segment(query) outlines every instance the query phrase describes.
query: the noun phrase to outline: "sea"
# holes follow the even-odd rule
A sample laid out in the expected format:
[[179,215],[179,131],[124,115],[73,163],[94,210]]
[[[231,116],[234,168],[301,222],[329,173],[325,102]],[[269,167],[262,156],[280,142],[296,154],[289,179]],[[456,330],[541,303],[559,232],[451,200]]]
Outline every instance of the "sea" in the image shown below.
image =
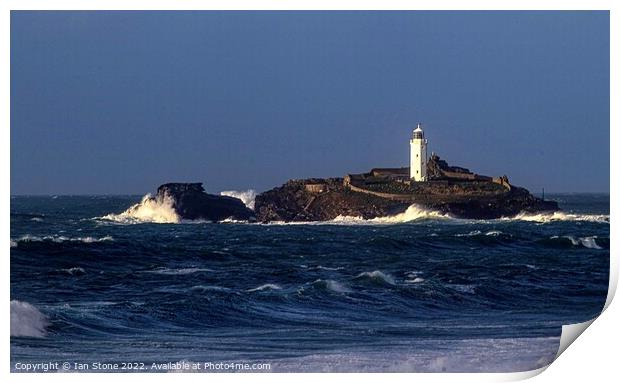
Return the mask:
[[[343,216],[327,222],[300,223],[198,222],[180,220],[168,203],[155,204],[138,196],[12,196],[10,222],[11,372],[277,372],[511,372],[532,370],[551,364],[558,350],[562,325],[588,321],[601,313],[608,293],[610,255],[609,194],[559,194],[546,197],[558,202],[563,212],[544,214],[522,214],[517,217],[482,221],[458,219],[413,205],[401,215],[371,220]],[[255,192],[230,192],[252,207]]]

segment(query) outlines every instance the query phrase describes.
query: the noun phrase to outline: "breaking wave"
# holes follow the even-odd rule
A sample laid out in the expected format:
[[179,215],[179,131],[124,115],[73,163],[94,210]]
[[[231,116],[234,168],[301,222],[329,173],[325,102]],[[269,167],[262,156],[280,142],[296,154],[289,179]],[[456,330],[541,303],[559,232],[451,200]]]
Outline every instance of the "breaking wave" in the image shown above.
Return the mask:
[[254,210],[255,206],[256,191],[252,189],[249,189],[245,191],[233,191],[235,190],[227,191],[223,191],[219,194],[223,196],[228,196],[240,199],[249,209]]
[[556,211],[557,212],[537,213],[521,213],[513,217],[506,218],[502,218],[502,220],[517,220],[533,222],[545,223],[557,221],[582,221],[602,223],[610,223],[610,215],[581,214],[567,213],[566,212]]
[[356,276],[356,279],[363,279],[371,281],[376,283],[392,285],[396,285],[394,278],[390,275],[377,270],[370,272],[363,272]]
[[581,246],[592,249],[602,249],[602,247],[597,244],[595,239],[597,238],[596,236],[576,238],[572,236],[563,236],[561,237],[557,236],[553,236],[549,239],[553,240],[564,239],[569,241],[574,246]]
[[275,284],[263,284],[265,285],[258,286],[258,287],[246,290],[248,292],[252,292],[263,291],[268,290],[266,291],[273,290],[281,290],[281,288],[279,285]]
[[71,275],[82,275],[86,273],[86,271],[81,267],[71,267],[73,268],[63,269],[61,270]]
[[505,234],[501,231],[497,230],[491,230],[485,233],[479,230],[473,230],[468,233],[464,234],[460,233],[459,234],[455,234],[456,237],[467,237],[482,236],[482,235],[495,237],[500,236]]
[[69,242],[73,242],[92,243],[108,241],[114,241],[114,238],[110,236],[106,236],[98,238],[88,236],[86,237],[68,237],[55,235],[45,236],[36,236],[28,234],[23,236],[16,239],[11,239],[11,247],[17,247],[19,243],[38,242],[46,242],[46,241],[58,243]]
[[427,209],[413,203],[405,212],[390,216],[380,217],[369,219],[365,219],[361,217],[343,216],[339,216],[328,222],[332,223],[351,224],[367,223],[376,224],[384,224],[403,223],[423,219],[452,219],[449,215],[433,210]]
[[185,275],[203,272],[210,272],[214,270],[203,268],[186,268],[172,269],[163,267],[155,269],[154,270],[144,271],[146,273],[150,273],[164,275]]
[[162,198],[154,198],[151,194],[147,194],[142,198],[141,202],[136,204],[119,214],[109,214],[98,218],[125,224],[142,223],[179,223],[181,220],[174,208],[174,200],[171,196],[166,195]]
[[42,338],[47,335],[46,327],[49,327],[48,318],[35,307],[29,303],[16,300],[12,300],[10,303],[10,337],[31,337]]
[[420,277],[416,277],[412,279],[409,279],[405,280],[405,283],[411,283],[411,284],[424,282],[425,280],[425,279]]

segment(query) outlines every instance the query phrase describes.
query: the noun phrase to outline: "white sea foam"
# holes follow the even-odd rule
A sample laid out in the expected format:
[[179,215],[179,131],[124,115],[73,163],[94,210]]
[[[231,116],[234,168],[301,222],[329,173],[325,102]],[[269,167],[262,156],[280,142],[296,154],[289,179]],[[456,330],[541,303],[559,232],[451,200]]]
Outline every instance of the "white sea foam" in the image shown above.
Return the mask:
[[35,217],[31,218],[31,221],[38,222],[42,222],[43,220],[43,218],[38,217]]
[[153,270],[145,271],[147,273],[151,273],[163,275],[186,275],[201,272],[210,272],[214,270],[206,268],[184,268],[174,269],[162,267],[163,268],[158,268]]
[[492,230],[485,233],[486,236],[498,236],[503,234],[504,233],[498,230]]
[[268,290],[281,290],[281,288],[279,285],[275,284],[263,284],[265,285],[258,286],[258,287],[246,290],[248,292],[252,292]]
[[250,209],[254,210],[255,204],[256,191],[252,189],[249,189],[245,191],[235,191],[233,190],[220,192],[220,195],[233,197],[239,199]]
[[[468,233],[464,234],[460,233],[459,234],[455,234],[456,237],[469,237],[483,235],[483,234],[480,230],[473,230]],[[498,236],[504,234],[502,231],[496,230],[492,230],[485,233],[484,234],[485,236]]]
[[369,219],[365,219],[361,217],[343,216],[338,216],[328,223],[347,224],[387,224],[402,223],[425,219],[448,219],[452,218],[448,215],[435,210],[427,209],[413,203],[405,212],[390,216],[380,217]]
[[230,291],[230,289],[225,287],[209,285],[195,285],[197,286],[193,286],[189,289],[192,291],[198,291],[202,292],[211,291]]
[[475,231],[471,231],[468,233],[460,233],[454,235],[457,237],[467,237],[480,235],[483,233],[479,230],[473,230]]
[[29,303],[16,300],[12,300],[10,303],[10,337],[34,337],[41,338],[47,335],[46,329],[49,325],[48,318],[35,307]]
[[335,271],[342,270],[345,268],[343,267],[330,267],[319,265],[315,267],[315,269],[320,270]]
[[417,278],[405,280],[405,283],[411,283],[411,284],[424,282],[425,280],[426,279],[419,277],[415,277]]
[[38,242],[49,241],[57,243],[68,242],[75,242],[92,243],[108,241],[114,241],[113,237],[109,236],[106,236],[98,238],[88,236],[86,237],[70,237],[54,235],[44,236],[38,236],[27,234],[15,239],[11,239],[11,247],[16,247],[19,243],[34,242]]
[[[568,235],[569,236],[562,236],[562,238],[568,239],[572,244],[574,246],[579,246],[579,245],[583,246],[587,248],[596,249],[603,249],[596,243],[595,239],[597,238],[596,236],[586,237],[582,237],[576,238],[572,236]],[[553,236],[549,238],[552,239],[556,239],[561,237],[558,236]]]
[[[560,337],[543,338],[454,339],[421,340],[411,339],[406,347],[352,348],[312,354],[301,357],[291,357],[273,360],[271,364],[272,372],[377,372],[381,373],[390,372],[408,373],[417,372],[498,372],[528,371],[545,366],[552,362],[557,352]],[[448,355],[445,350],[451,350]]]
[[520,213],[514,217],[502,218],[502,220],[517,220],[534,222],[547,223],[557,221],[582,221],[604,223],[610,223],[610,215],[581,214],[568,213],[560,211],[555,212],[539,213]]
[[395,285],[396,283],[394,279],[391,275],[384,273],[378,270],[374,270],[376,271],[368,272],[363,272],[359,274],[358,274],[356,278],[364,278],[372,280],[377,282],[386,283],[391,285]]
[[243,224],[251,222],[247,220],[240,220],[234,219],[230,217],[225,219],[217,222],[222,223],[228,223],[228,224],[232,223],[236,223],[236,224],[240,223]]
[[109,214],[98,218],[125,224],[144,223],[180,223],[181,219],[174,209],[174,199],[167,194],[162,197],[152,197],[149,193],[142,198],[141,202],[130,207],[120,214]]
[[86,273],[84,269],[81,267],[71,267],[73,268],[64,269],[62,270],[72,275],[86,274],[84,273]]

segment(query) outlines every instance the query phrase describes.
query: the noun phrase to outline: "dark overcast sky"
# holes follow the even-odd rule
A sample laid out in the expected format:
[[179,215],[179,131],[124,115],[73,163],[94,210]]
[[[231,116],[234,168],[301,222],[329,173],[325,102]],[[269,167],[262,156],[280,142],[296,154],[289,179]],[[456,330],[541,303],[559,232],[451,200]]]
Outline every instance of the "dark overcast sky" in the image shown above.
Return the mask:
[[203,181],[208,191],[254,188],[260,192],[294,178],[338,176],[379,166],[408,166],[408,139],[417,121],[424,122],[430,149],[452,163],[486,175],[508,175],[513,183],[539,193],[541,188],[558,192],[590,191],[609,192],[609,14],[605,12],[215,12],[11,12],[11,194],[144,194],[170,181]]

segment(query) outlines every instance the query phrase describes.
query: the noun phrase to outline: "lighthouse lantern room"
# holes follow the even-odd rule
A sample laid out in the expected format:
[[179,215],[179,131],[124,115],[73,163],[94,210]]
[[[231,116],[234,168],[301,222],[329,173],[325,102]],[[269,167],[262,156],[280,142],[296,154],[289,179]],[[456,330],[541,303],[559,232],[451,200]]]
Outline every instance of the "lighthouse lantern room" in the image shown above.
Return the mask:
[[422,129],[422,124],[418,123],[416,128],[413,132],[413,136],[410,142],[410,178],[415,181],[427,181],[427,141],[424,137],[424,133]]

